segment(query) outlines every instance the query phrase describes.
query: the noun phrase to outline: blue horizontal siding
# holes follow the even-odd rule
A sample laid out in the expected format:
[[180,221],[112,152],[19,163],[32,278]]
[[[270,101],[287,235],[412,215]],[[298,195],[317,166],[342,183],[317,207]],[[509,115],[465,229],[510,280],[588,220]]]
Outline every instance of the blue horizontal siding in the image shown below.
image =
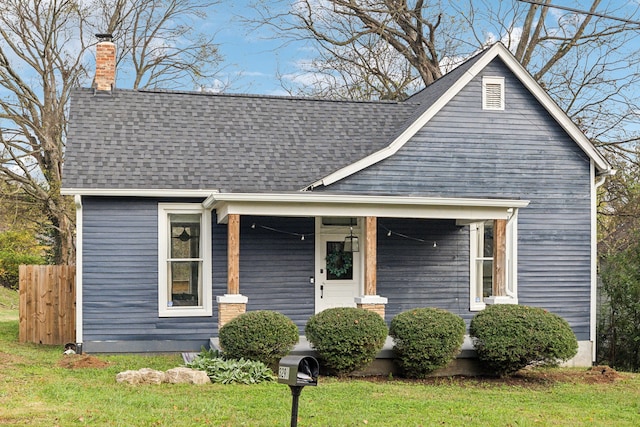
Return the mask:
[[148,199],[84,197],[83,202],[83,351],[157,351],[160,347],[177,351],[194,351],[207,344],[209,338],[215,329],[217,319],[212,317],[162,318],[158,317],[158,200]]
[[[389,298],[386,308],[386,320],[390,321],[396,314],[416,307],[439,307],[460,315],[465,318],[469,319],[469,234],[468,227],[458,227],[453,220],[381,219],[378,224],[377,290],[379,295]],[[387,230],[391,230],[391,236],[387,235]]]
[[[319,191],[346,193],[414,195],[440,197],[508,198],[530,200],[530,205],[519,212],[519,276],[519,303],[541,306],[568,319],[579,339],[589,339],[591,238],[590,203],[590,160],[586,155],[500,60],[496,59],[490,64],[441,110],[409,141],[395,155]],[[481,106],[482,75],[505,77],[505,111],[482,111]],[[403,307],[436,303],[443,308],[452,307],[457,311],[456,300],[459,290],[451,276],[461,277],[457,268],[443,274],[443,286],[450,287],[450,301],[430,298],[407,300]],[[400,285],[405,282],[401,279],[396,279]]]
[[[249,298],[247,310],[269,309],[280,312],[293,320],[302,332],[309,317],[315,312],[315,289],[309,278],[314,276],[315,256],[314,230],[315,222],[314,218],[286,218],[242,217],[241,222],[241,243],[240,274],[241,292]],[[305,240],[301,240],[300,234],[305,234]],[[278,232],[262,227],[267,227],[281,231]],[[255,223],[257,228],[250,228]]]
[[[195,351],[207,344],[210,337],[217,334],[217,307],[214,298],[227,292],[227,225],[217,223],[214,212],[212,220],[212,267],[214,316],[175,318],[159,318],[158,313],[158,238],[157,234],[158,200],[148,199],[87,197],[83,199],[83,331],[84,351],[156,351],[163,348],[174,351]],[[243,217],[241,223],[240,271],[241,293],[249,297],[248,310],[267,309],[281,312],[294,320],[301,330],[314,309],[314,287],[308,282],[314,271],[314,218],[259,218]],[[267,230],[261,226],[308,235],[304,241],[297,236]],[[259,224],[255,229],[250,226],[254,223]]]

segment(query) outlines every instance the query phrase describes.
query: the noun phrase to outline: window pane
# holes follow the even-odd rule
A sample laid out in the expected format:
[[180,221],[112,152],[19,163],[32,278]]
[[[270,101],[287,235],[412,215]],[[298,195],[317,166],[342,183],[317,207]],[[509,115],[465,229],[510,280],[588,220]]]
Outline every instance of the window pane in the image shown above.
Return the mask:
[[480,276],[482,279],[482,293],[483,299],[492,295],[493,271],[493,260],[483,260],[482,263],[482,275]]
[[493,221],[489,221],[484,224],[484,236],[483,253],[483,257],[493,258]]
[[169,276],[169,290],[170,300],[167,306],[201,306],[200,296],[201,282],[201,277],[202,261],[168,261]]
[[171,246],[170,258],[199,258],[200,246],[200,224],[201,214],[170,214]]
[[338,241],[336,242],[327,242],[326,253],[326,262],[327,280],[353,280],[353,254],[350,252],[344,252],[344,241]]

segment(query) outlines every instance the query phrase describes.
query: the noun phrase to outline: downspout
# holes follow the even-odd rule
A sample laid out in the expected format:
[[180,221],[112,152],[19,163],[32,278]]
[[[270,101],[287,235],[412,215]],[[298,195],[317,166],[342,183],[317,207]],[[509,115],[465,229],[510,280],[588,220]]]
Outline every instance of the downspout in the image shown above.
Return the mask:
[[83,221],[82,198],[80,195],[75,195],[74,200],[76,208],[76,314],[75,318],[76,328],[76,353],[82,354],[83,332],[83,279]]
[[605,183],[607,177],[615,175],[616,169],[609,169],[600,175],[596,177],[594,163],[592,160],[591,165],[591,173],[594,178],[592,181],[591,196],[591,281],[590,334],[590,340],[592,343],[592,363],[596,361],[596,353],[597,333],[596,329],[597,317],[597,287],[598,281],[597,266],[598,262],[597,243],[597,189]]

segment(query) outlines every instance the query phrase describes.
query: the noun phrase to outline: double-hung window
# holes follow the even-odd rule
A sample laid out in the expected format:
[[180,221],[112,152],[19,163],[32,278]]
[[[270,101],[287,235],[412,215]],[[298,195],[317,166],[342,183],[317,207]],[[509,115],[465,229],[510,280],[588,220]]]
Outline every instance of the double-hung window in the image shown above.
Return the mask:
[[516,270],[517,260],[517,211],[512,213],[507,221],[506,234],[506,263],[504,267],[505,275],[505,295],[496,296],[492,295],[494,279],[493,275],[494,269],[494,224],[493,220],[470,223],[470,310],[475,311],[484,309],[487,303],[512,303],[517,304],[517,274]]
[[164,317],[197,316],[212,316],[210,229],[210,214],[199,204],[159,204],[159,299],[159,316]]
[[484,299],[492,295],[493,277],[493,221],[484,221],[470,224],[471,266],[471,305],[472,309],[480,309],[484,308]]

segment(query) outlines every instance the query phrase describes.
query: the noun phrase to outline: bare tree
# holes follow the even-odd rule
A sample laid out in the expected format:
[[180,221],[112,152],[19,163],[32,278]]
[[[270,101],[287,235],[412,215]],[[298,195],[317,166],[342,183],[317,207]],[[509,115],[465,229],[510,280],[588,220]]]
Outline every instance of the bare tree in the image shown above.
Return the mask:
[[220,82],[217,78],[222,60],[212,34],[194,31],[194,21],[204,22],[207,10],[216,3],[191,0],[99,0],[102,10],[103,32],[114,35],[114,41],[118,47],[118,68],[125,71],[133,89],[166,88],[183,87],[190,82],[192,86],[199,88],[213,85],[212,79],[220,90],[226,88],[227,84],[220,88]]
[[270,27],[282,40],[305,40],[320,53],[307,62],[303,82],[308,82],[314,71],[319,77],[303,92],[324,95],[331,92],[327,87],[332,84],[339,86],[341,94],[365,98],[402,97],[414,89],[416,78],[424,86],[429,85],[451,66],[477,52],[489,43],[503,41],[521,63],[596,144],[616,153],[625,152],[631,153],[637,138],[638,103],[635,90],[640,82],[640,56],[636,48],[640,39],[640,32],[636,26],[590,13],[632,16],[639,6],[593,0],[586,7],[584,2],[575,2],[585,13],[551,9],[551,0],[543,0],[547,6],[517,1],[470,0],[466,2],[455,1],[393,0],[300,0],[293,2],[258,1],[255,7],[261,13],[254,24]]
[[[519,61],[590,138],[597,145],[617,156],[621,155],[629,159],[635,158],[635,144],[638,140],[637,124],[639,107],[636,92],[640,79],[640,58],[636,47],[640,39],[640,32],[637,25],[600,15],[628,17],[639,12],[638,6],[624,5],[620,2],[604,2],[600,0],[592,0],[589,5],[579,2],[578,6],[586,13],[579,13],[526,2],[491,2],[475,0],[455,9],[472,30],[473,37],[467,41],[474,48],[490,41],[501,41],[510,48]],[[550,0],[545,0],[537,3],[553,4]]]
[[63,264],[73,263],[75,258],[73,201],[60,195],[67,124],[65,115],[72,87],[90,83],[89,68],[85,63],[95,41],[93,34],[111,31],[121,44],[119,59],[124,64],[133,64],[130,80],[135,88],[166,86],[178,79],[204,83],[212,77],[219,60],[216,47],[210,38],[198,38],[186,45],[181,44],[190,30],[189,20],[200,19],[209,5],[187,0],[98,0],[92,1],[70,0],[3,0],[0,4],[0,177],[6,184],[6,188],[19,188],[19,193],[39,205],[49,222],[53,244],[53,261]]
[[422,81],[413,68],[399,53],[373,36],[367,36],[353,41],[350,45],[332,47],[328,46],[307,63],[299,64],[299,71],[279,77],[284,89],[293,95],[319,96],[324,98],[343,99],[404,99],[422,86]]
[[[452,52],[457,41],[443,36],[457,30],[456,19],[443,14],[440,2],[393,0],[300,0],[295,2],[261,1],[254,5],[261,18],[251,21],[254,26],[266,25],[275,31],[275,35],[285,40],[307,40],[321,52],[309,68],[334,79],[342,84],[355,86],[355,90],[345,87],[342,93],[360,93],[362,97],[401,97],[414,88],[416,79],[426,86],[442,76],[442,60]],[[322,93],[328,88],[323,85]]]

